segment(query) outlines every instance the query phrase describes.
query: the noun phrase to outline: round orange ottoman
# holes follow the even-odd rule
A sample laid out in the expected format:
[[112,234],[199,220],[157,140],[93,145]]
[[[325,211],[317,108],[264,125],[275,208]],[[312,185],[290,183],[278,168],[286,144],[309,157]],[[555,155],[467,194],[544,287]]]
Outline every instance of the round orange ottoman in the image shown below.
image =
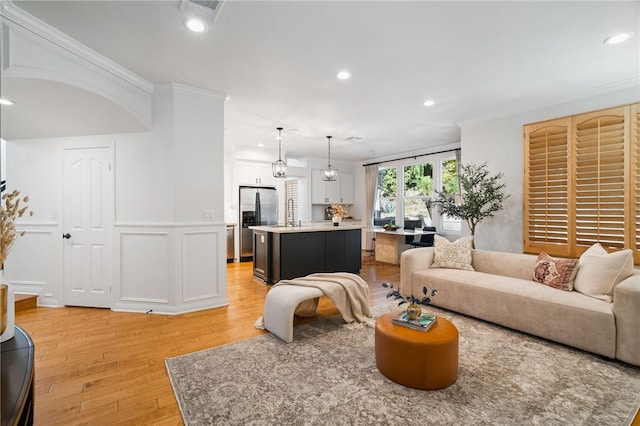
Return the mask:
[[394,382],[416,389],[431,390],[447,387],[456,381],[458,369],[458,330],[451,322],[444,318],[438,317],[436,322],[428,332],[419,331],[393,324],[392,320],[399,315],[399,312],[392,312],[383,315],[377,319],[375,331],[375,351],[377,367],[382,374]]

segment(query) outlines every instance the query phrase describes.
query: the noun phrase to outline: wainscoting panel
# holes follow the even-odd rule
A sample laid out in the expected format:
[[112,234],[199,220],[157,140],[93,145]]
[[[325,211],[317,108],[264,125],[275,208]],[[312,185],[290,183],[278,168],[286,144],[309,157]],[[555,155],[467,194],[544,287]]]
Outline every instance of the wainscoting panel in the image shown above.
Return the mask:
[[166,232],[144,231],[128,232],[120,232],[119,279],[119,301],[132,302],[168,304],[170,300],[170,287],[173,268],[171,267],[172,257],[171,253],[170,234]]
[[228,305],[226,294],[226,228],[223,222],[209,225],[197,224],[116,224],[116,255],[115,274],[116,278],[113,310],[119,311],[167,314],[178,314]]
[[221,244],[219,232],[211,231],[204,231],[200,232],[184,232],[182,236],[182,302],[190,302],[219,296],[218,275],[220,268],[219,262],[223,255],[220,252],[219,248]]
[[42,228],[34,229],[35,224],[24,230],[25,234],[17,239],[8,257],[5,267],[5,278],[13,287],[14,293],[34,294],[39,296],[38,304],[48,306],[60,306],[60,292],[56,285],[56,273],[59,272],[56,267],[55,256],[60,255],[55,246],[60,244],[61,237],[58,236],[56,225],[42,225]]

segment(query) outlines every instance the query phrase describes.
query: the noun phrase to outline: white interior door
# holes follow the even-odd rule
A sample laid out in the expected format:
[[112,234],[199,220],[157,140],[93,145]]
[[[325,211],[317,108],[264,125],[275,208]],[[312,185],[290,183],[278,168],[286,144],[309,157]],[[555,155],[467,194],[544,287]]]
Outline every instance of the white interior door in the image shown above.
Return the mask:
[[111,167],[111,148],[64,149],[63,225],[64,257],[64,304],[89,307],[112,307],[111,287],[112,277],[112,205],[113,183]]

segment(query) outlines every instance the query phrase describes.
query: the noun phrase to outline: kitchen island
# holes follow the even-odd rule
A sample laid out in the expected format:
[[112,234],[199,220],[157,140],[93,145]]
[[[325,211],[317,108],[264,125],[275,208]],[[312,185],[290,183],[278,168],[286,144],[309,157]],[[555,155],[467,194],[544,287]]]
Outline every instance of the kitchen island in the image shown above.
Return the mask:
[[268,284],[272,284],[284,279],[290,279],[321,272],[344,272],[359,273],[361,266],[361,232],[362,226],[358,224],[344,223],[339,226],[324,225],[302,226],[256,226],[250,227],[253,231],[253,275]]

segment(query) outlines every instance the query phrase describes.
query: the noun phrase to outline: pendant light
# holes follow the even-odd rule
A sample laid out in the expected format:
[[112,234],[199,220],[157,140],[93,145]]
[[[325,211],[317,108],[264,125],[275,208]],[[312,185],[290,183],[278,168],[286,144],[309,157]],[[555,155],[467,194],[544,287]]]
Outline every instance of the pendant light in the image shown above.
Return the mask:
[[282,127],[278,127],[278,136],[277,136],[279,148],[278,156],[278,160],[274,161],[272,164],[272,169],[273,177],[278,178],[282,178],[286,177],[287,167],[286,163],[281,159],[281,143],[282,139],[281,132],[283,129]]
[[327,136],[328,144],[328,165],[327,169],[322,169],[322,180],[325,181],[336,181],[338,176],[338,169],[334,168],[331,165],[330,154],[331,151],[330,146],[330,141],[332,137],[333,136]]

